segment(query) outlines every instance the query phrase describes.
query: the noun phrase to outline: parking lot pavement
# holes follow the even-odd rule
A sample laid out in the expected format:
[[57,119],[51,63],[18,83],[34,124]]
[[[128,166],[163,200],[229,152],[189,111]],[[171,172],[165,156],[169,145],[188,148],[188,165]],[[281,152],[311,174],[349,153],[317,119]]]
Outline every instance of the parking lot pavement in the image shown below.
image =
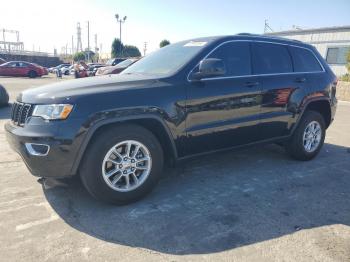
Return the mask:
[[17,95],[21,92],[26,89],[35,87],[47,84],[66,80],[75,78],[72,76],[62,76],[62,78],[57,78],[55,74],[50,74],[45,76],[35,78],[21,77],[4,77],[0,76],[0,85],[2,85],[6,88],[9,93],[10,97],[10,101],[14,101],[16,99]]
[[[339,103],[335,122],[328,131],[325,145],[318,158],[309,162],[300,162],[289,159],[281,147],[274,145],[261,146],[234,152],[205,156],[164,172],[164,178],[151,195],[137,203],[121,207],[106,205],[91,198],[82,187],[78,179],[37,181],[36,177],[31,176],[18,155],[11,151],[5,140],[3,125],[8,118],[9,108],[0,110],[0,261],[146,261],[301,261],[350,261],[350,152],[350,103]],[[17,86],[26,86],[26,81],[21,79]],[[11,85],[7,89],[12,92]]]

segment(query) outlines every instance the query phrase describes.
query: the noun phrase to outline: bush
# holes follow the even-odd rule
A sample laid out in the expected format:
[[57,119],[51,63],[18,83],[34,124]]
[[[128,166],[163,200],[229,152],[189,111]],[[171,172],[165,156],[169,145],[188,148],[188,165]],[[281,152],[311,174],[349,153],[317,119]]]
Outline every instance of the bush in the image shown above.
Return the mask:
[[113,58],[116,57],[122,57],[122,51],[124,47],[124,46],[120,40],[121,39],[115,38],[112,43],[112,48],[111,55]]
[[73,59],[75,62],[81,61],[85,61],[85,53],[83,52],[78,52],[74,54]]
[[123,57],[140,57],[141,55],[140,51],[139,50],[136,46],[129,45],[125,45],[123,51]]
[[166,46],[170,44],[170,41],[166,39],[165,39],[161,41],[159,45],[160,47],[161,48]]
[[340,77],[341,82],[342,81],[345,81],[350,82],[350,74],[348,74],[350,73],[346,74]]

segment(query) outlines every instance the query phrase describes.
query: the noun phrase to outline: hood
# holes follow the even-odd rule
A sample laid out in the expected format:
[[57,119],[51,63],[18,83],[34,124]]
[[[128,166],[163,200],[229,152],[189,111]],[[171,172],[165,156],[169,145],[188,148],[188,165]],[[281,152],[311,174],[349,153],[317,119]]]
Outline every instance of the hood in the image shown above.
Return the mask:
[[103,71],[108,70],[114,66],[104,66],[102,67],[101,67],[97,70]]
[[72,80],[62,81],[52,84],[46,85],[36,88],[26,90],[19,95],[16,99],[20,102],[35,104],[58,103],[63,103],[75,100],[76,97],[81,96],[112,92],[136,88],[143,88],[157,81],[153,76],[138,75],[135,74],[131,75],[110,75],[88,78]]

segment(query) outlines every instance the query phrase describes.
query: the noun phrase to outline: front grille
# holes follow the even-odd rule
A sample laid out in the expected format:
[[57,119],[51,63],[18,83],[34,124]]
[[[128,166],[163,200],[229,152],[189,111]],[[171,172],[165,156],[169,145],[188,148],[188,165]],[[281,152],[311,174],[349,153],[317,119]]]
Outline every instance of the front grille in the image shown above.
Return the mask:
[[13,122],[15,124],[19,126],[23,126],[28,118],[31,116],[32,112],[32,105],[23,103],[15,102],[12,107],[11,118],[11,119]]

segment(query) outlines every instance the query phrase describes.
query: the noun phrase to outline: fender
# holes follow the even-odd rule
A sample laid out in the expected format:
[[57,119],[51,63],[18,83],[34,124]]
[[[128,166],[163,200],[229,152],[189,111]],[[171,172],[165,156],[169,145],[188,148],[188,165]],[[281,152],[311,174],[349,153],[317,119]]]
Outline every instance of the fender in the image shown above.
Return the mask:
[[105,119],[98,121],[89,128],[79,149],[76,157],[75,158],[74,163],[71,170],[71,174],[73,175],[77,173],[79,166],[88,145],[91,139],[95,133],[99,128],[109,124],[115,124],[131,120],[154,119],[158,121],[163,127],[171,143],[172,154],[176,160],[178,158],[177,149],[174,141],[173,136],[169,128],[161,117],[154,114],[146,113],[148,114],[135,115],[119,117]]
[[298,117],[296,122],[291,131],[291,136],[293,135],[296,128],[298,127],[299,123],[303,116],[309,104],[319,101],[327,101],[329,105],[331,108],[330,99],[322,94],[323,95],[319,95],[313,96],[310,98],[305,98],[302,102],[298,110]]

